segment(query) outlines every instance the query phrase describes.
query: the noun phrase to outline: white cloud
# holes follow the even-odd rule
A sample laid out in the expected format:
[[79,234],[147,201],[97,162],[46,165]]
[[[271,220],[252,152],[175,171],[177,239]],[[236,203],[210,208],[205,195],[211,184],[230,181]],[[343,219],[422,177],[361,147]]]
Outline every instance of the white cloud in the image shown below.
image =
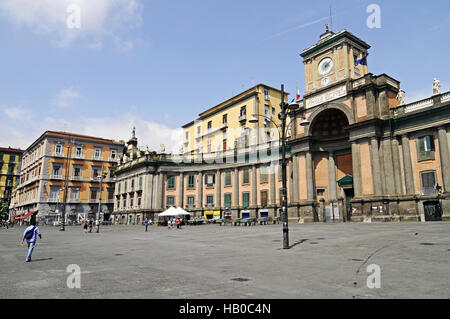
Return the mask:
[[99,137],[108,139],[128,141],[131,136],[132,127],[136,127],[136,136],[138,139],[139,147],[144,150],[148,146],[150,150],[159,151],[161,143],[165,145],[166,152],[171,153],[178,153],[182,142],[182,128],[173,129],[161,124],[146,120],[139,116],[131,113],[127,113],[112,117],[83,117],[76,119],[70,119],[50,117],[46,117],[38,122],[30,111],[27,111],[28,116],[25,118],[21,118],[21,112],[20,108],[11,108],[2,110],[12,120],[8,121],[0,121],[0,145],[20,148],[25,149],[29,146],[43,133],[48,130],[57,131],[63,131]]
[[80,94],[72,87],[68,87],[70,88],[65,88],[60,91],[57,97],[55,97],[52,101],[52,105],[53,105],[59,108],[66,108],[71,106],[74,101],[80,97]]
[[[82,45],[87,48],[97,50],[103,47],[101,39],[108,39],[122,51],[124,44],[127,49],[132,48],[132,41],[123,39],[120,33],[138,27],[142,24],[142,13],[143,5],[140,0],[0,0],[0,14],[11,20],[18,27],[24,27],[39,35],[48,37],[52,44],[61,47],[68,47],[76,43]],[[75,4],[80,8],[81,28],[68,28],[67,22],[72,13],[67,11],[68,6]]]
[[20,106],[16,107],[4,108],[3,111],[9,119],[14,120],[25,120],[27,121],[32,119],[32,111],[23,107]]

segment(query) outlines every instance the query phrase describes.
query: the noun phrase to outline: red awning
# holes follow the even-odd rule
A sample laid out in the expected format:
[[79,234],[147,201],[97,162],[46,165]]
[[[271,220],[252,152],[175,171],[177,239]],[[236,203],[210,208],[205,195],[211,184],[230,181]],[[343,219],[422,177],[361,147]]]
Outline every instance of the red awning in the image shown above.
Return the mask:
[[33,211],[31,212],[30,212],[22,216],[16,217],[14,218],[17,219],[23,219],[37,212],[38,211]]

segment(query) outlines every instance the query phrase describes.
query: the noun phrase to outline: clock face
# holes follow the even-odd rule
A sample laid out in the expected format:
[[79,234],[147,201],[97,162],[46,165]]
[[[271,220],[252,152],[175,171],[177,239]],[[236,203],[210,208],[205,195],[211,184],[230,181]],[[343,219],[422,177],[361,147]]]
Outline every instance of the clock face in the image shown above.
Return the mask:
[[319,64],[318,70],[321,75],[324,75],[330,73],[332,69],[334,64],[331,58],[324,58]]

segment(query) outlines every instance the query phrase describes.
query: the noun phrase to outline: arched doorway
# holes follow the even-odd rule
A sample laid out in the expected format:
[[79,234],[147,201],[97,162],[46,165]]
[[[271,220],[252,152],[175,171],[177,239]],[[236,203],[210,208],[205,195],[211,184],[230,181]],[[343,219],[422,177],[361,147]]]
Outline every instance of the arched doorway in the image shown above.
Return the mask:
[[[349,139],[349,134],[348,127],[352,120],[347,113],[341,107],[337,108],[326,106],[321,110],[319,109],[312,114],[310,127],[308,132],[311,138],[310,150],[312,154],[314,186],[314,193],[316,201],[320,204],[319,220],[326,221],[349,221],[351,217],[351,201],[354,195],[353,184],[353,169],[351,145]],[[342,180],[346,181],[346,183],[337,183]]]

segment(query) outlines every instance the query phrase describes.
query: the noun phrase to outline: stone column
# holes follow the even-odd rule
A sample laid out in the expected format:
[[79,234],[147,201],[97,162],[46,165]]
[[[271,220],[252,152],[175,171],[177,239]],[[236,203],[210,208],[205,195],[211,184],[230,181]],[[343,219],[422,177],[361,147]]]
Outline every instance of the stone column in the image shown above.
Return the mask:
[[221,174],[220,170],[217,170],[216,175],[216,208],[220,209],[222,205],[221,202]]
[[329,152],[328,161],[329,165],[328,170],[329,181],[330,201],[332,202],[336,202],[337,200],[337,191],[336,170],[335,157],[333,152]]
[[182,209],[184,202],[184,174],[181,172],[178,177],[179,178],[178,185],[177,195],[178,199],[178,207],[181,207]]
[[203,207],[203,172],[199,172],[198,175],[198,205],[199,209],[202,209]]
[[355,197],[361,197],[362,194],[361,189],[361,174],[360,167],[361,169],[360,161],[360,157],[359,144],[355,142],[352,142],[352,159],[353,173],[353,177],[354,191]]
[[389,138],[385,138],[387,139],[382,140],[383,152],[383,163],[385,180],[387,193],[386,195],[391,195],[395,193],[395,181],[393,163],[392,150],[391,146],[391,142]]
[[164,209],[163,204],[164,206],[164,174],[161,172],[160,172],[158,177],[157,194],[156,209]]
[[313,168],[312,155],[310,151],[309,150],[306,154],[306,169],[307,189],[307,200],[310,201],[314,201],[315,198],[314,193],[314,175]]
[[372,172],[373,180],[374,194],[377,196],[381,196],[382,194],[381,170],[380,165],[380,161],[378,143],[377,136],[376,138],[375,136],[371,138],[371,145],[370,143],[371,150]]
[[291,203],[298,203],[299,201],[299,179],[298,164],[298,160],[297,156],[293,156],[292,159],[292,165],[293,185],[293,195],[290,200]]
[[235,168],[234,173],[234,185],[233,189],[234,195],[234,205],[235,207],[239,207],[239,186],[239,169],[237,168]]
[[271,164],[270,169],[270,200],[269,205],[271,206],[275,206],[276,204],[276,183],[275,166],[272,162]]
[[411,158],[410,143],[409,137],[407,135],[403,135],[402,138],[403,161],[404,167],[405,177],[404,175],[405,180],[406,192],[408,194],[414,194],[415,192],[414,182],[413,175],[413,170]]
[[442,191],[450,192],[450,165],[449,148],[447,138],[447,133],[445,127],[438,127],[439,154],[440,152],[441,171],[443,183]]
[[252,180],[251,185],[252,183],[251,201],[251,206],[257,207],[258,203],[257,202],[257,171],[256,166],[252,166]]
[[400,162],[399,149],[399,144],[398,139],[394,137],[391,141],[391,143],[393,158],[392,156],[393,162],[392,160],[394,172],[395,186],[395,190],[396,194],[402,194],[401,170]]

